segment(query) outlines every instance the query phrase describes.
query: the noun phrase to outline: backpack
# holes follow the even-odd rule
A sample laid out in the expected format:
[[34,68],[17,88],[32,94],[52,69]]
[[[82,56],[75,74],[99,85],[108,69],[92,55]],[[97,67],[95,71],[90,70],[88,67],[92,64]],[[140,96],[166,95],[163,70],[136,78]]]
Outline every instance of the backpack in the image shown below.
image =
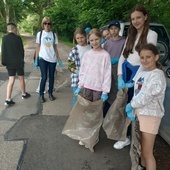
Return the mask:
[[[39,43],[41,46],[41,39],[43,30],[40,31]],[[53,43],[55,44],[55,37],[56,39],[55,34],[52,30],[54,41]],[[33,60],[35,61],[36,54],[36,50],[35,49]]]

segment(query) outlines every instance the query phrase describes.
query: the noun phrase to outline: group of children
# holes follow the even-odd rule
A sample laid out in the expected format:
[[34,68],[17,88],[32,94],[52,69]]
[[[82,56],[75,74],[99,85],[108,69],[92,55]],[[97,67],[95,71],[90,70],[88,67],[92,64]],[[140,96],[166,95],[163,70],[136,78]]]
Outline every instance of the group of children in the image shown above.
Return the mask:
[[[102,100],[104,104],[103,108],[104,118],[109,108],[116,98],[117,91],[128,87],[128,101],[126,107],[126,115],[134,122],[139,120],[139,129],[141,133],[141,153],[139,165],[139,169],[156,170],[156,162],[153,153],[153,149],[156,135],[158,131],[161,119],[164,114],[163,100],[164,100],[166,85],[166,80],[160,64],[158,61],[159,55],[156,47],[157,39],[157,33],[149,29],[149,17],[145,8],[141,5],[137,5],[130,11],[130,24],[127,38],[119,36],[120,24],[118,21],[111,21],[106,29],[102,32],[98,29],[94,28],[89,32],[88,37],[89,44],[88,44],[85,31],[80,28],[76,29],[74,36],[77,43],[71,50],[68,60],[69,70],[72,72],[71,77],[73,92],[73,107],[76,103],[76,97],[81,91],[84,98],[92,102],[98,100]],[[131,127],[129,126],[126,141],[118,141],[114,144],[114,148],[120,149],[130,144]],[[104,37],[105,42],[101,41]]]
[[[141,5],[137,5],[130,11],[130,24],[127,38],[119,36],[120,27],[120,23],[114,20],[109,23],[108,28],[101,32],[99,29],[89,27],[85,28],[77,28],[74,34],[74,37],[77,43],[71,50],[68,59],[68,67],[71,72],[71,85],[73,92],[73,109],[77,102],[77,95],[82,91],[82,97],[91,102],[102,100],[104,104],[103,108],[104,118],[108,110],[113,103],[116,97],[117,91],[128,87],[128,101],[126,107],[126,114],[132,122],[138,121],[141,134],[141,152],[139,165],[139,169],[156,170],[156,162],[153,153],[153,149],[156,135],[158,131],[161,119],[164,114],[163,100],[164,100],[166,85],[166,80],[161,65],[158,61],[159,55],[156,47],[157,39],[157,33],[149,29],[149,17],[145,8]],[[2,64],[7,67],[9,78],[7,89],[7,97],[5,101],[5,105],[16,104],[11,98],[12,89],[15,79],[15,75],[17,72],[19,78],[22,91],[22,99],[27,98],[31,96],[25,91],[24,72],[24,53],[22,41],[20,37],[16,35],[17,28],[14,23],[10,23],[6,26],[9,33],[2,38]],[[60,61],[57,48],[58,40],[53,38],[52,32],[50,31],[52,23],[50,19],[47,17],[42,20],[43,33],[42,40],[44,44],[43,49],[39,47],[43,45],[40,43],[37,35],[36,59],[35,66],[40,66],[42,77],[40,85],[40,101],[45,103],[44,95],[45,85],[47,78],[47,70],[50,74],[49,87],[49,97],[51,101],[56,100],[53,95],[54,75],[57,59]],[[114,145],[114,149],[120,149],[130,144],[131,127],[129,126],[126,141],[117,141]],[[83,144],[80,138],[79,144],[83,145]],[[14,53],[17,58],[12,58]],[[50,38],[45,39],[46,35]],[[106,39],[103,43],[102,38]],[[52,50],[49,52],[49,47]]]

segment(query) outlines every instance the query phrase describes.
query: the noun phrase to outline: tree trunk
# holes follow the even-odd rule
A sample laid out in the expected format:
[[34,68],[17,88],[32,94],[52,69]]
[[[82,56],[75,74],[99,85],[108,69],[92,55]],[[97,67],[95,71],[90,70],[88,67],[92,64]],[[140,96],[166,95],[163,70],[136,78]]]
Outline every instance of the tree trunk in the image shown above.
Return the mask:
[[5,11],[6,15],[6,23],[10,22],[9,21],[9,10],[8,5],[6,0],[3,0],[4,4]]

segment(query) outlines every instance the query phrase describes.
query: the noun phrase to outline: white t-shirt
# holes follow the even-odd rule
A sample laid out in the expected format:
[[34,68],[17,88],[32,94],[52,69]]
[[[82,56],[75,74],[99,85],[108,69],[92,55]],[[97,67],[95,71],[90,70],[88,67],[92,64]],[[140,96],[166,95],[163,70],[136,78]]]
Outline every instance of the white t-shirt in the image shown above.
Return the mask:
[[91,49],[91,46],[89,45],[83,46],[77,45],[79,56],[80,60],[80,64],[81,66],[81,62],[84,55],[86,51],[87,51]]
[[[145,70],[144,69],[140,62],[140,58],[138,53],[135,49],[136,46],[138,42],[140,36],[139,34],[136,38],[136,39],[133,49],[133,53],[130,53],[127,59],[127,60],[131,65],[135,66],[139,65],[141,67],[138,70],[139,73],[141,70]],[[157,38],[158,36],[156,32],[151,30],[149,30],[147,37],[147,43],[151,43],[155,45],[157,44]],[[123,55],[123,53],[124,49],[123,50],[119,60],[118,67],[118,75],[121,74],[122,74],[122,65],[125,59]],[[126,47],[127,39],[126,40],[124,47],[125,48]]]
[[[54,40],[53,32],[52,31],[48,32],[47,32],[43,30],[42,32],[41,41],[40,49],[39,53],[39,57],[41,57],[45,60],[49,62],[56,63],[54,62],[58,62],[57,61],[56,53],[53,46],[54,44],[58,44],[58,38],[55,32],[55,43]],[[38,32],[37,35],[36,39],[36,43],[40,44],[40,32]]]

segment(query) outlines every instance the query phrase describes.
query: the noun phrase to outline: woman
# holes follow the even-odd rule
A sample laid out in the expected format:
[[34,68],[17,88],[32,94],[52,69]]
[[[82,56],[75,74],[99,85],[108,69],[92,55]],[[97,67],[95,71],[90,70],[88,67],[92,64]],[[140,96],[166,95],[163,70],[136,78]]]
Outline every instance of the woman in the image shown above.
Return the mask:
[[[41,73],[41,77],[39,96],[40,94],[39,99],[41,103],[44,103],[45,101],[44,94],[45,86],[47,78],[47,74],[49,74],[49,87],[48,91],[49,95],[49,99],[52,101],[56,99],[55,98],[52,93],[53,92],[54,82],[54,77],[56,65],[57,61],[61,62],[61,60],[59,56],[57,47],[58,41],[57,35],[51,31],[52,26],[52,22],[50,18],[48,17],[44,17],[42,20],[41,27],[42,25],[43,30],[37,33],[36,42],[36,56],[34,65],[37,67],[39,65]],[[41,40],[40,38],[41,35]]]
[[[128,31],[128,36],[124,46],[124,49],[121,56],[120,57],[118,65],[118,88],[119,90],[128,86],[129,87],[128,92],[128,102],[130,102],[132,98],[134,89],[133,86],[132,81],[137,71],[140,72],[138,71],[144,70],[144,69],[140,62],[140,58],[138,52],[140,48],[140,47],[148,43],[151,43],[155,45],[157,44],[157,33],[149,29],[149,17],[147,12],[144,6],[142,5],[137,5],[132,8],[132,9],[130,13],[130,25]],[[117,149],[121,149],[126,146],[131,144],[130,143],[130,139],[129,139],[131,128],[128,128],[127,137],[125,141],[119,141],[114,144],[114,148]]]

